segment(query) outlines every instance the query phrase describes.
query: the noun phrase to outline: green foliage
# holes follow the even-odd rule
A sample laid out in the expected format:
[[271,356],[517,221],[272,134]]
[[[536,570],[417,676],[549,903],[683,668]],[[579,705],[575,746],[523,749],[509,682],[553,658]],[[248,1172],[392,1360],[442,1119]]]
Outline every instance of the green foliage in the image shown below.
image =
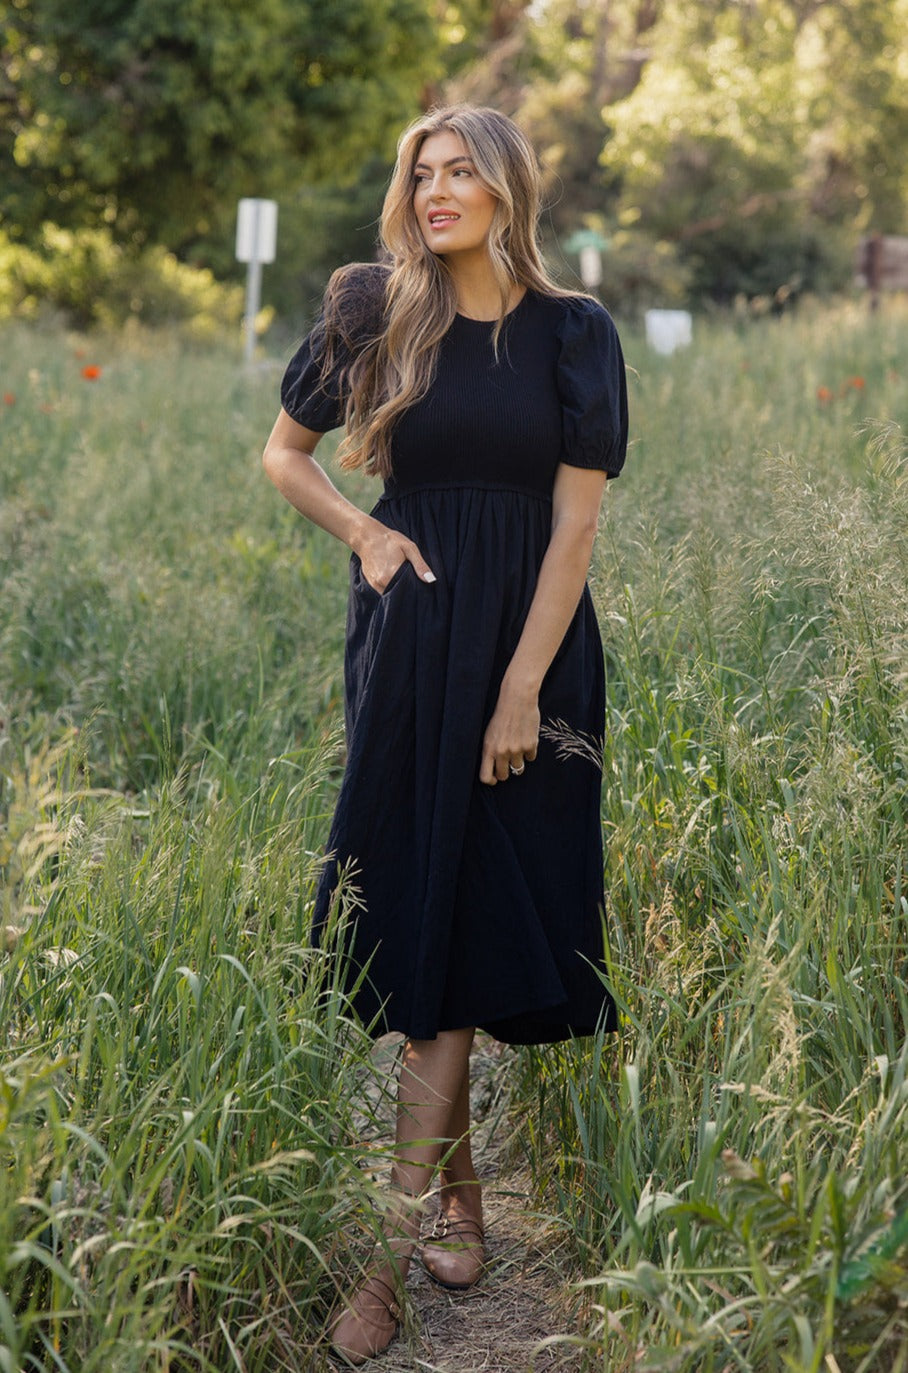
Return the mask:
[[[275,496],[260,472],[260,450],[278,405],[274,372],[246,375],[229,353],[194,351],[191,342],[137,332],[130,349],[114,338],[60,340],[55,334],[22,331],[14,368],[3,379],[16,403],[2,408],[4,462],[0,484],[0,574],[4,581],[0,644],[3,690],[47,722],[93,723],[96,774],[101,785],[141,790],[167,766],[217,750],[240,766],[304,743],[311,729],[319,733],[339,694],[344,579],[339,547],[322,532],[308,529]],[[100,369],[96,381],[82,376],[84,366]]]
[[[904,1262],[892,1261],[905,1246],[906,1199],[902,1194],[900,1215],[892,1211],[892,1194],[871,1195],[855,1176],[843,1184],[824,1159],[815,1157],[771,1184],[760,1161],[749,1164],[727,1149],[717,1169],[716,1199],[687,1200],[681,1195],[652,1192],[642,1194],[633,1229],[644,1238],[655,1216],[674,1229],[661,1266],[640,1258],[632,1267],[611,1270],[588,1283],[612,1317],[612,1332],[646,1340],[647,1352],[638,1367],[718,1370],[732,1360],[745,1369],[809,1369],[818,1367],[826,1351],[835,1350],[839,1368],[870,1367],[890,1369],[904,1337],[908,1274]],[[896,1066],[895,1098],[884,1093],[880,1108],[901,1136],[904,1128],[904,1060]],[[630,1332],[621,1319],[630,1298],[652,1311],[652,1322]],[[839,1275],[860,1269],[863,1276],[859,1290],[847,1291]],[[713,1309],[716,1268],[720,1267],[724,1310]],[[652,1337],[656,1326],[666,1330],[662,1341]],[[624,1233],[629,1248],[638,1248],[629,1231]]]
[[337,1270],[338,1226],[368,1212],[369,1181],[356,1168],[364,1148],[343,1142],[370,1129],[360,1096],[370,1076],[366,1039],[347,1017],[336,983],[343,922],[314,950],[309,931],[314,836],[320,824],[320,775],[331,752],[313,747],[271,759],[255,789],[228,800],[229,771],[221,763],[176,777],[145,802],[90,787],[85,740],[69,734],[53,749],[15,730],[4,738],[0,774],[0,881],[7,888],[19,873],[19,924],[6,928],[6,954],[0,970],[0,1006],[10,1045],[0,1066],[0,1354],[5,1369],[137,1370],[161,1366],[221,1369],[238,1359],[246,1369],[298,1368],[311,1350]]
[[106,232],[129,254],[153,243],[232,278],[235,201],[242,195],[272,195],[281,202],[280,261],[265,277],[266,297],[304,318],[328,273],[344,259],[370,257],[383,187],[400,127],[429,102],[465,97],[515,113],[539,147],[547,177],[546,233],[553,250],[583,222],[599,222],[615,246],[602,293],[623,312],[680,298],[727,302],[740,295],[783,303],[799,292],[839,290],[848,283],[856,237],[868,231],[901,232],[908,196],[903,146],[908,138],[905,74],[908,0],[759,0],[691,5],[675,0],[629,0],[623,5],[565,0],[463,0],[438,6],[434,0],[262,0],[216,4],[209,0],[16,0],[0,18],[0,226],[15,244],[41,252],[42,225]]
[[391,166],[377,157],[364,163],[355,183],[341,188],[330,184],[304,186],[281,200],[279,212],[280,251],[277,261],[264,271],[263,298],[277,309],[284,320],[299,333],[304,322],[312,319],[329,276],[340,263],[374,260],[378,239],[378,224]]
[[[637,228],[619,228],[605,238],[607,246],[601,253],[602,278],[595,293],[617,317],[623,320],[639,317],[644,309],[656,302],[664,307],[688,304],[692,273],[680,261],[671,244]],[[578,257],[566,251],[563,243],[559,250],[549,248],[548,257],[564,284],[573,289],[584,289],[580,278]],[[605,228],[599,217],[588,216],[584,227]]]
[[[0,422],[0,721],[0,1009],[8,1032],[0,1068],[0,1354],[10,1369],[318,1368],[314,1335],[370,1221],[380,1149],[373,1107],[388,1087],[345,1014],[333,962],[310,947],[312,878],[337,783],[345,550],[285,507],[261,475],[259,453],[276,409],[277,368],[242,373],[232,355],[136,328],[113,340],[6,323]],[[592,1367],[726,1369],[904,1373],[906,1256],[904,1158],[908,1149],[906,906],[906,466],[898,430],[908,329],[904,311],[841,307],[761,320],[696,321],[694,344],[667,359],[650,354],[633,328],[624,330],[635,440],[625,476],[610,489],[593,579],[606,639],[609,685],[603,812],[608,858],[610,981],[622,1014],[618,1038],[505,1055],[501,1062],[541,1200],[565,1229],[588,1278],[580,1337]],[[365,506],[375,488],[346,476],[344,487]]]
[[350,178],[363,156],[392,152],[395,129],[413,109],[421,86],[438,61],[439,37],[422,0],[348,0],[340,7],[329,0],[229,0],[228,4],[201,0],[91,0],[74,8],[67,0],[20,0],[3,19],[6,128],[0,150],[7,224],[29,235],[47,217],[69,228],[106,222],[124,243],[162,242],[185,257],[200,248],[209,264],[223,271],[232,259],[231,231],[236,201],[242,194],[277,195],[312,177]]
[[81,336],[6,324],[0,434],[4,453],[0,497],[0,1004],[5,1032],[0,1068],[0,1364],[18,1370],[288,1369],[310,1367],[326,1313],[379,1212],[372,1178],[382,1162],[374,1110],[386,1091],[385,1070],[367,1058],[371,1045],[349,1020],[338,984],[342,920],[319,951],[310,932],[313,881],[339,767],[338,723],[344,574],[342,549],[292,516],[263,477],[258,455],[277,406],[274,371],[244,373],[230,351],[192,346],[182,333]]
[[904,0],[842,0],[837,4],[816,13],[816,31],[803,27],[808,59],[820,50],[825,61],[826,80],[813,95],[812,116],[823,124],[813,156],[821,167],[822,214],[831,218],[845,214],[855,218],[860,227],[886,233],[904,233],[908,177],[901,151],[908,133],[908,100],[904,78],[908,8]]
[[243,309],[242,288],[217,282],[208,269],[190,267],[157,245],[130,254],[115,242],[109,229],[65,229],[45,223],[30,248],[14,243],[0,230],[0,318],[11,316],[30,317],[44,310],[58,311],[78,327],[99,326],[110,329],[132,319],[150,325],[185,321],[199,337],[237,333]]
[[605,111],[612,133],[602,155],[606,166],[622,180],[622,209],[651,233],[674,242],[682,264],[690,268],[695,295],[718,299],[833,287],[846,283],[850,264],[838,226],[850,225],[850,242],[863,230],[898,232],[902,228],[908,196],[904,162],[896,153],[908,134],[908,104],[897,71],[905,59],[908,12],[903,1],[855,0],[808,7],[784,0],[762,0],[751,6],[665,4],[637,89]]
[[595,586],[605,629],[609,682],[604,788],[611,985],[622,1017],[618,1040],[525,1054],[516,1104],[541,1192],[558,1211],[589,1273],[587,1343],[597,1367],[808,1371],[834,1358],[843,1373],[889,1373],[906,1347],[908,1278],[904,1160],[908,1145],[908,982],[904,938],[908,914],[905,543],[908,485],[904,440],[890,420],[901,404],[905,313],[874,319],[854,310],[766,322],[759,329],[697,323],[693,347],[668,359],[653,358],[625,331],[638,443],[608,505]]
[[626,53],[640,41],[640,24],[645,24],[644,5],[609,6],[598,4],[577,5],[570,0],[551,0],[540,12],[528,35],[534,58],[533,78],[520,93],[520,117],[530,131],[539,152],[548,183],[551,224],[561,237],[569,235],[586,219],[608,217],[616,207],[621,187],[621,171],[605,164],[600,155],[609,130],[609,106],[625,92],[628,69]]

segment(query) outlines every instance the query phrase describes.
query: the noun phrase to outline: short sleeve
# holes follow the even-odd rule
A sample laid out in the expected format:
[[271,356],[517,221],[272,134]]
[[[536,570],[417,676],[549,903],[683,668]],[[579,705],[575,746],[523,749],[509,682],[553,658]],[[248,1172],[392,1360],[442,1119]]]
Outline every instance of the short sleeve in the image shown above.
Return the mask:
[[334,365],[327,375],[323,375],[324,339],[324,319],[321,313],[311,332],[306,336],[287,366],[281,384],[281,405],[291,418],[308,429],[321,433],[337,428],[343,421],[344,403],[342,396],[342,376],[349,359],[339,355],[339,348],[335,348]]
[[298,423],[316,432],[326,432],[343,424],[346,405],[346,374],[358,351],[382,331],[384,318],[384,295],[388,269],[378,264],[352,264],[338,272],[332,280],[336,282],[332,365],[326,372],[323,366],[326,344],[325,312],[328,296],[310,333],[305,337],[287,366],[281,384],[281,403],[285,411]]
[[596,301],[581,296],[568,300],[558,332],[561,346],[558,360],[557,381],[562,407],[562,462],[572,466],[604,470],[610,478],[618,475],[625,462],[628,432],[627,394],[625,364],[616,328],[608,312]]

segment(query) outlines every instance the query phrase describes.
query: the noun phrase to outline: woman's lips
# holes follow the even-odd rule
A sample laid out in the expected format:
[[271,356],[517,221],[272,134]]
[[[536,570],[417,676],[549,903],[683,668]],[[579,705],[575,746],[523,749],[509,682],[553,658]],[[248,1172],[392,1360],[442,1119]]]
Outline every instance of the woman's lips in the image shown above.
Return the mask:
[[458,221],[460,216],[452,212],[435,212],[427,217],[430,229],[440,229]]

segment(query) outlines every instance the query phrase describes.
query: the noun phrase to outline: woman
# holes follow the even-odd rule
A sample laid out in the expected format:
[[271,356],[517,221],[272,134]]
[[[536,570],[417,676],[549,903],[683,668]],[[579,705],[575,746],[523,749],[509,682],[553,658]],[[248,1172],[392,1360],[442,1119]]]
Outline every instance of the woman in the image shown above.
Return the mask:
[[[624,368],[615,328],[598,301],[559,290],[545,273],[538,250],[539,176],[534,152],[513,122],[492,110],[460,106],[431,112],[404,132],[383,210],[382,237],[391,265],[346,267],[331,278],[321,318],[286,369],[280,414],[264,452],[266,473],[295,508],[352,548],[345,663],[347,762],[316,905],[316,929],[325,921],[341,871],[360,891],[350,948],[356,1007],[374,1033],[403,1032],[392,1187],[381,1252],[332,1325],[333,1348],[354,1365],[386,1349],[397,1328],[400,1292],[419,1237],[420,1204],[440,1164],[439,1218],[420,1255],[431,1276],[453,1289],[475,1284],[483,1267],[482,1207],[469,1136],[469,1054],[477,1025],[505,1043],[544,1043],[613,1026],[614,1009],[601,977],[603,904],[599,769],[586,756],[557,747],[559,731],[599,739],[604,716],[604,671],[598,630],[586,579],[604,483],[623,467],[627,430]],[[370,515],[339,494],[312,456],[321,434],[346,422],[340,462],[382,476],[385,491]]]

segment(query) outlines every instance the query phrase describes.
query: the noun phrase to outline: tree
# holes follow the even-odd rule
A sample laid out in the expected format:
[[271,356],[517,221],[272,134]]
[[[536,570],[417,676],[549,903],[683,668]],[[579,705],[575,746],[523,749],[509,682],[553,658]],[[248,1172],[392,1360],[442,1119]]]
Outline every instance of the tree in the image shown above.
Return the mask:
[[893,231],[903,228],[908,200],[908,176],[902,151],[908,140],[908,89],[898,73],[908,64],[908,0],[708,0],[697,6],[667,0],[651,39],[652,54],[633,93],[606,111],[615,133],[603,154],[604,163],[622,179],[621,215],[676,245],[679,256],[692,270],[695,291],[722,299],[737,293],[772,294],[799,284],[816,285],[848,270],[843,231],[851,242],[864,227]]
[[44,219],[70,226],[107,223],[122,242],[162,241],[185,256],[212,258],[212,244],[225,241],[239,195],[276,195],[308,179],[349,177],[363,157],[392,152],[396,129],[415,112],[427,77],[439,69],[442,37],[425,0],[165,0],[13,0],[2,23],[3,48],[0,63],[0,153],[5,228],[27,237]]
[[823,74],[810,122],[818,132],[812,146],[811,189],[816,211],[831,220],[847,216],[859,229],[902,234],[908,227],[908,78],[908,0],[837,0],[816,9],[810,30],[814,62],[821,65]]
[[643,61],[643,44],[659,13],[659,0],[636,0],[618,5],[612,0],[549,0],[538,15],[534,32],[539,76],[525,92],[519,113],[539,149],[557,196],[553,196],[552,222],[560,234],[570,233],[582,219],[601,219],[612,211],[620,186],[620,174],[600,161],[603,140],[609,136],[609,106],[632,91],[639,80]]

